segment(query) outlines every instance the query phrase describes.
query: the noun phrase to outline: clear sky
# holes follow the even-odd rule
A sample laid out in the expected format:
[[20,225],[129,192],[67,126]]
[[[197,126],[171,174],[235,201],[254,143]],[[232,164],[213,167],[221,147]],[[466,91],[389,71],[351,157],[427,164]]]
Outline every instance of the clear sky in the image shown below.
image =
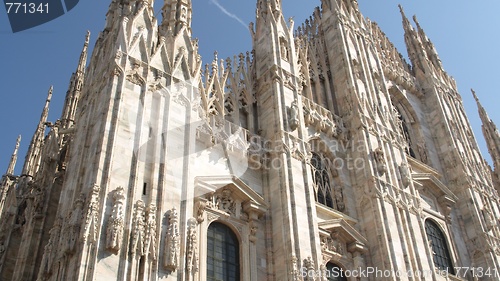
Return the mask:
[[[23,134],[16,173],[20,172],[26,151],[38,121],[50,85],[54,85],[53,101],[50,108],[49,121],[56,121],[59,117],[71,74],[75,69],[87,29],[91,31],[91,50],[99,31],[103,29],[105,16],[110,0],[82,0],[75,8],[65,15],[44,25],[23,32],[12,34],[5,11],[0,9],[0,61],[1,103],[0,118],[3,127],[0,137],[0,175],[5,172],[18,134]],[[456,79],[466,110],[483,153],[488,158],[475,103],[470,93],[470,88],[474,88],[491,118],[500,126],[500,91],[495,84],[500,79],[498,67],[500,63],[498,51],[500,40],[498,29],[500,25],[500,0],[473,1],[389,0],[358,0],[361,12],[367,17],[377,22],[402,54],[406,56],[401,19],[397,4],[402,3],[408,17],[416,14],[422,26],[436,47],[446,71]],[[225,58],[252,49],[247,24],[254,20],[256,1],[246,0],[193,0],[193,37],[199,38],[200,51],[204,63],[211,63],[215,49],[219,51],[219,58]],[[314,7],[320,5],[320,0],[283,0],[283,8],[286,18],[293,16],[297,26],[312,14]],[[158,19],[163,1],[155,3],[155,9]]]

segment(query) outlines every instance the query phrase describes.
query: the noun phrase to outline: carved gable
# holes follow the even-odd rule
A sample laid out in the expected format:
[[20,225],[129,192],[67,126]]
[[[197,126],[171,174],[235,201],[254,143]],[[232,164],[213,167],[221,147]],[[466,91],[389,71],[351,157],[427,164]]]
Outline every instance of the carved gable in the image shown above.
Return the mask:
[[203,212],[207,207],[215,211],[237,219],[246,220],[258,219],[267,209],[267,205],[263,198],[256,192],[242,181],[236,177],[232,176],[224,176],[220,177],[217,176],[213,177],[197,177],[195,180],[195,212],[198,216],[198,222],[203,221]]
[[346,221],[342,219],[333,219],[331,220],[325,221],[318,224],[320,231],[321,241],[323,250],[327,252],[334,252],[344,256],[347,252],[351,253],[358,252],[363,253],[368,250],[367,246],[368,242],[359,232]]

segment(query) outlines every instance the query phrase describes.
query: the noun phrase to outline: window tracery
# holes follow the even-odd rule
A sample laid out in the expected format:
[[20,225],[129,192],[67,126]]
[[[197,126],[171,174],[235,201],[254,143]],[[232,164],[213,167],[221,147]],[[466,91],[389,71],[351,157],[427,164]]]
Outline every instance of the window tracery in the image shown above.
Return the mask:
[[330,166],[334,164],[327,158],[313,151],[311,161],[314,184],[315,199],[319,203],[328,207],[339,211],[343,213],[345,209],[345,205],[343,201],[343,192],[341,187],[334,188],[333,182],[330,173]]

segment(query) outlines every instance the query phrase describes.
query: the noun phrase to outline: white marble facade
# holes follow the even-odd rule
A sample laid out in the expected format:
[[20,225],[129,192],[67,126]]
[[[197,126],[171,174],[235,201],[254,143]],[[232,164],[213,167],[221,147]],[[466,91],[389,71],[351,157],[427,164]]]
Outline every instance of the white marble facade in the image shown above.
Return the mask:
[[[334,266],[346,272],[346,280],[497,280],[500,268],[500,248],[498,167],[493,172],[481,156],[454,80],[446,74],[435,49],[415,17],[412,25],[401,9],[410,63],[406,62],[377,25],[362,16],[355,0],[324,0],[303,25],[284,20],[279,0],[257,0],[257,20],[250,25],[253,44],[251,52],[222,60],[215,55],[211,64],[203,69],[197,41],[191,38],[191,0],[165,0],[160,23],[156,22],[150,2],[113,0],[86,69],[89,34],[71,82],[61,117],[56,123],[46,123],[51,89],[20,176],[13,174],[19,141],[0,187],[0,280],[210,280],[210,226],[218,222],[236,237],[238,280],[335,280],[324,275]],[[478,102],[488,145],[495,163],[500,163],[500,135]],[[47,125],[51,127],[48,135],[43,134]]]

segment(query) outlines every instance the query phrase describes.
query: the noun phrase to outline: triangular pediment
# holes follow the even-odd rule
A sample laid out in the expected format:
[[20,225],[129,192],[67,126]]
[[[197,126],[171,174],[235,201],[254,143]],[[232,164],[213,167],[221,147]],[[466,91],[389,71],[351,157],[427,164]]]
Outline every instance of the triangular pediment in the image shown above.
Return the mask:
[[353,252],[358,251],[363,252],[367,250],[367,246],[368,242],[359,232],[346,221],[342,219],[333,219],[325,221],[319,223],[318,226],[321,230],[326,232],[333,236],[337,237],[344,241],[347,245],[348,251]]
[[411,157],[408,157],[408,162],[412,170],[412,173],[417,173],[415,174],[421,173],[426,174],[430,174],[437,178],[441,178],[442,176],[440,173],[433,168]]
[[229,191],[232,197],[242,203],[242,206],[245,211],[252,211],[257,213],[260,215],[266,212],[268,207],[262,196],[260,195],[240,179],[234,176],[228,175],[230,176],[218,176],[196,177],[195,180],[195,192],[194,194],[195,198],[207,199],[218,193]]
[[424,189],[429,192],[437,198],[447,197],[450,202],[455,203],[459,198],[444,184],[433,174],[429,173],[412,173],[412,177],[416,184],[418,189]]
[[165,42],[161,42],[160,45],[156,51],[154,55],[152,55],[150,63],[151,65],[152,66],[166,73],[170,73],[171,60],[168,54],[168,51]]

